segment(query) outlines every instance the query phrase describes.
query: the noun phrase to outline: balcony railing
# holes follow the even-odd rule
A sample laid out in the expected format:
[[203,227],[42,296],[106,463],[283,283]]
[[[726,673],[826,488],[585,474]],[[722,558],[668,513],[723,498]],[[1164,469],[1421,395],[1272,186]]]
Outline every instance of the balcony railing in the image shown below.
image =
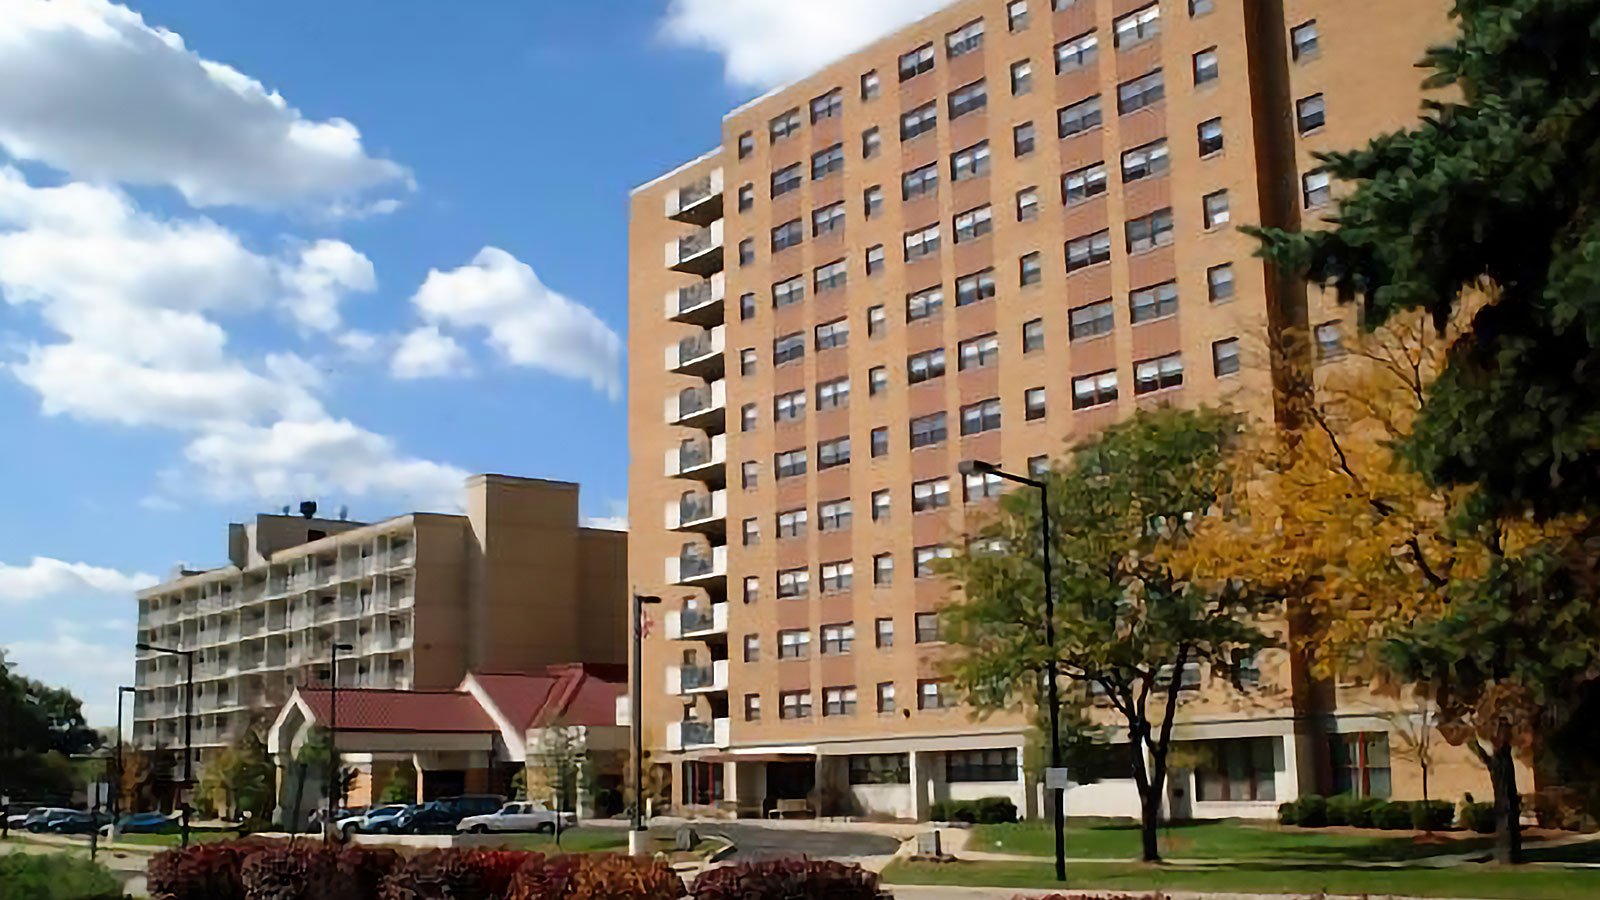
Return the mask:
[[680,522],[694,522],[709,518],[713,512],[712,495],[702,495],[686,496],[679,501],[679,512]]
[[681,339],[678,344],[678,361],[680,365],[691,360],[697,359],[713,352],[713,340],[711,331],[705,331],[690,337]]
[[681,738],[684,746],[704,746],[716,744],[716,730],[713,722],[685,721],[681,723]]
[[678,292],[678,312],[685,312],[715,299],[711,280],[705,279],[685,287],[680,288]]
[[687,554],[679,556],[679,570],[681,578],[688,579],[708,575],[712,573],[714,566],[713,560],[710,556],[695,554]]
[[699,229],[679,239],[678,246],[680,260],[685,260],[712,249],[715,243],[711,229]]
[[711,196],[713,181],[710,173],[687,184],[679,189],[679,199],[681,208],[689,207]]
[[666,199],[665,210],[667,216],[677,221],[703,225],[722,217],[722,197],[724,185],[723,171],[716,169],[706,174],[683,184],[675,190],[669,192]]

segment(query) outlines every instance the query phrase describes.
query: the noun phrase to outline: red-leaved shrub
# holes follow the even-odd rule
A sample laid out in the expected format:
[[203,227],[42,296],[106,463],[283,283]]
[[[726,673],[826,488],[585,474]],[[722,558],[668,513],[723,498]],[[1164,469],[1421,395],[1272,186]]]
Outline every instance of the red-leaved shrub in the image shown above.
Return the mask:
[[245,900],[241,871],[244,860],[250,855],[274,845],[256,841],[204,843],[184,850],[172,850],[156,854],[147,867],[147,885],[151,896],[160,900]]
[[810,900],[815,897],[830,900],[878,900],[890,896],[881,889],[878,876],[860,868],[835,862],[803,859],[785,859],[772,861],[738,864],[711,870],[701,875],[695,882],[693,895],[696,900]]
[[536,856],[519,868],[508,896],[509,900],[678,900],[687,894],[682,881],[670,867],[660,861],[607,854],[573,855],[545,858]]
[[303,845],[291,848],[286,846],[261,849],[246,857],[241,868],[245,900],[363,900],[353,895],[353,886],[346,883],[337,870],[334,852],[315,846]]

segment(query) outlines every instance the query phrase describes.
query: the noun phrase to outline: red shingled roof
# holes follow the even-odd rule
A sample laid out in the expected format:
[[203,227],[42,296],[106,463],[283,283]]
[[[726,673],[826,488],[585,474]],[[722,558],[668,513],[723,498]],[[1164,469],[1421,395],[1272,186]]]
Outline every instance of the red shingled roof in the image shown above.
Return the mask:
[[[498,727],[471,695],[466,693],[385,690],[339,689],[338,694],[338,728],[342,731],[383,731],[419,733],[498,732]],[[327,724],[330,720],[330,692],[325,689],[301,687],[298,692],[318,723]]]
[[615,725],[615,702],[625,691],[627,672],[624,666],[591,664],[551,665],[541,672],[520,673],[474,673],[473,677],[491,701],[516,729],[545,728],[554,724],[570,726],[596,726]]

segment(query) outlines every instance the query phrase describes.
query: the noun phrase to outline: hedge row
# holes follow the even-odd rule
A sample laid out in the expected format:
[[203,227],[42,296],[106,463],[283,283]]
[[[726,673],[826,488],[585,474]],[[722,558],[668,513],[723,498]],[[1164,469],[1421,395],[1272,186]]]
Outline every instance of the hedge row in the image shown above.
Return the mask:
[[968,801],[939,801],[934,803],[931,809],[931,819],[936,822],[959,822],[969,824],[994,824],[1013,823],[1018,820],[1018,811],[1013,801],[1003,797],[991,797]]
[[105,867],[84,858],[64,853],[43,855],[15,852],[0,854],[0,900],[122,900],[124,894],[118,881]]
[[[1456,822],[1456,807],[1448,801],[1393,802],[1369,798],[1358,798],[1348,795],[1329,797],[1309,795],[1279,806],[1278,819],[1281,824],[1313,828],[1331,826],[1348,826],[1389,830],[1449,830]],[[1478,821],[1467,808],[1473,804],[1465,804],[1462,813],[1462,825],[1477,830]],[[1492,811],[1488,832],[1493,831]]]
[[552,856],[531,852],[464,849],[428,851],[407,857],[390,850],[361,847],[329,848],[248,841],[208,844],[157,855],[148,868],[149,893],[156,900],[679,900],[689,895],[696,900],[784,900],[795,897],[826,897],[830,900],[878,900],[884,896],[875,875],[835,862],[787,860],[723,867],[700,877],[691,895],[672,869],[660,861],[607,854]]

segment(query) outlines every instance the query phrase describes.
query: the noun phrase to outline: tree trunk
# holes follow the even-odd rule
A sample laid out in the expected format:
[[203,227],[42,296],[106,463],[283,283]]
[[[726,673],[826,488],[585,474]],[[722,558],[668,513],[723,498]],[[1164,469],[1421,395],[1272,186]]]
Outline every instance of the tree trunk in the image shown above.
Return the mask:
[[1149,796],[1141,798],[1142,811],[1141,822],[1141,839],[1142,861],[1149,863],[1161,862],[1158,840],[1161,802],[1160,789],[1154,782],[1149,789]]
[[1497,863],[1507,865],[1519,864],[1523,861],[1520,817],[1521,813],[1520,798],[1517,785],[1514,759],[1510,745],[1503,743],[1496,747],[1489,766],[1494,795],[1494,806],[1496,823],[1494,857]]

